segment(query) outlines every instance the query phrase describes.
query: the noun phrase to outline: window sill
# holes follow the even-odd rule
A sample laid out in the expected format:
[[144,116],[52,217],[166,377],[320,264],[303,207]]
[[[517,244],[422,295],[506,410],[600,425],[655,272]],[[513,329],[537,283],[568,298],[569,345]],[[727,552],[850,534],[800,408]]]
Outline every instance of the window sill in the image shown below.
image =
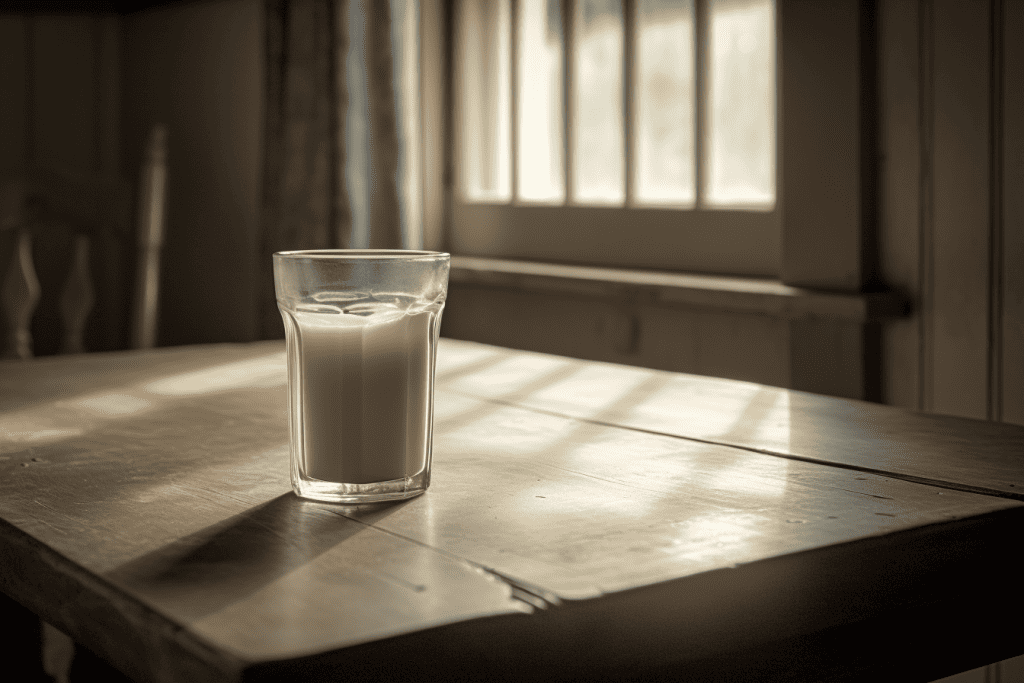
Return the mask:
[[865,323],[907,316],[909,304],[895,292],[851,294],[792,287],[770,279],[568,265],[452,255],[450,280],[452,284],[482,286],[557,294],[577,295],[672,307],[704,309],[762,315],[789,320],[826,319]]

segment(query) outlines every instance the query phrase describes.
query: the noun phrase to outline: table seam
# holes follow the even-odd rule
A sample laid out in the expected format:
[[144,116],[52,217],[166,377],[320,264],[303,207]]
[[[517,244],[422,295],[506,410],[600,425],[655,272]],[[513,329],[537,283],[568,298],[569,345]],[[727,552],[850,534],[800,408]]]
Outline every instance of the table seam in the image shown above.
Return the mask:
[[693,442],[726,447],[791,460],[833,467],[939,488],[1024,502],[1024,493],[1005,492],[995,489],[895,472],[847,463],[836,462],[802,455],[781,452],[763,448],[679,434],[647,428],[582,417],[534,406],[525,405],[498,398],[486,397],[445,387],[439,387],[440,391],[491,403],[512,407],[561,418],[574,420],[598,426],[620,428],[642,433],[685,440]]
[[474,561],[462,556],[423,542],[415,538],[401,534],[379,526],[373,522],[368,522],[335,509],[326,509],[331,513],[406,542],[410,542],[419,546],[438,553],[447,558],[470,566],[493,577],[510,588],[512,598],[536,609],[543,610],[562,605],[564,601],[554,593],[541,587],[504,574],[492,568]]

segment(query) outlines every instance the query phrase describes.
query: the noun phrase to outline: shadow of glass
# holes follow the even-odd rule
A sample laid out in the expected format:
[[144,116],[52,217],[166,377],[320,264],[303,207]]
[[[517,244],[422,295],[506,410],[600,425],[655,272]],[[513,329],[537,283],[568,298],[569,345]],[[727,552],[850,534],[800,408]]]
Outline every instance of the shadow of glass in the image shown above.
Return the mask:
[[344,543],[355,534],[367,530],[368,521],[357,521],[347,516],[358,509],[375,522],[393,513],[410,501],[360,506],[338,506],[303,500],[290,492],[223,521],[191,534],[119,567],[106,575],[108,579],[157,601],[181,619],[195,620],[220,610],[251,595],[289,573],[311,562],[324,553]]

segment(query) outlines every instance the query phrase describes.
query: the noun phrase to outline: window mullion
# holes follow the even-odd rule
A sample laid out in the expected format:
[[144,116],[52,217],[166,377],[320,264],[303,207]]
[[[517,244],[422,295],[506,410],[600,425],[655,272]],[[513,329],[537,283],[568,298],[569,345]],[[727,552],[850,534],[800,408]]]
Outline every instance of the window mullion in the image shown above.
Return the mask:
[[695,207],[698,211],[704,207],[705,152],[708,93],[707,85],[710,61],[710,16],[710,4],[712,0],[694,0],[693,6],[694,48],[694,149],[694,175]]
[[635,50],[637,41],[636,22],[636,0],[623,0],[623,36],[624,40],[623,53],[623,143],[625,192],[624,196],[625,206],[633,206],[635,179],[634,141],[636,137],[635,123],[636,103],[634,95],[635,61]]
[[573,136],[574,125],[573,116],[574,94],[573,96],[574,48],[575,0],[563,0],[561,7],[562,11],[563,41],[563,146],[565,181],[565,201],[566,205],[574,204],[574,176],[575,168]]
[[518,76],[519,66],[518,62],[519,6],[518,0],[510,0],[510,39],[509,48],[510,52],[509,77],[510,97],[509,101],[510,111],[510,158],[511,204],[517,203],[519,198],[519,175],[518,171],[519,161],[519,97]]

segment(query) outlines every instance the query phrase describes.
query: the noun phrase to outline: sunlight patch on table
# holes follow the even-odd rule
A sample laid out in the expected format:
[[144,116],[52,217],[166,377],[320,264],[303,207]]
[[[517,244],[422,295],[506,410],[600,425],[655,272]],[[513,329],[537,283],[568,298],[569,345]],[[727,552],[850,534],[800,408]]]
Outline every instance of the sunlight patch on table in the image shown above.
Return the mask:
[[679,532],[665,551],[676,559],[699,563],[710,561],[722,557],[738,557],[745,556],[752,542],[762,534],[764,526],[772,520],[768,516],[742,511],[733,510],[696,516],[676,523],[672,527]]
[[230,363],[222,364],[192,372],[171,375],[149,383],[145,385],[145,390],[155,394],[173,396],[197,395],[244,388],[266,388],[286,385],[286,370],[284,353],[276,352],[266,356]]
[[630,410],[629,414],[649,424],[677,425],[681,428],[685,427],[687,435],[706,438],[726,433],[735,425],[744,408],[762,387],[754,384],[737,384],[732,387],[728,405],[723,405],[720,397],[707,394],[706,386],[698,379],[677,379],[660,389],[654,392]]
[[[577,523],[581,520],[593,516],[605,517],[610,516],[620,519],[639,519],[647,515],[655,504],[666,494],[633,488],[618,482],[609,482],[613,486],[591,485],[582,481],[578,487],[568,487],[561,480],[540,482],[516,495],[509,506],[506,519],[515,520],[526,516],[531,518],[540,517],[563,519],[568,523]],[[586,475],[580,474],[581,481],[586,479]]]
[[[86,431],[80,428],[71,429],[65,428],[50,428],[46,422],[34,422],[30,420],[23,420],[14,419],[4,426],[0,433],[4,438],[16,442],[29,443],[40,445],[58,442],[63,440],[82,435]],[[4,414],[1,418],[8,421],[9,416]]]
[[645,376],[637,373],[622,373],[615,366],[601,365],[589,365],[582,368],[570,377],[534,392],[530,398],[538,401],[543,405],[571,403],[573,410],[589,418],[596,418],[601,411],[615,407],[617,402],[649,379]]
[[135,395],[121,392],[97,392],[70,399],[64,399],[37,404],[28,408],[0,413],[0,435],[9,440],[37,445],[51,444],[70,438],[80,436],[94,429],[108,419],[137,414],[151,408],[151,402]]
[[52,443],[84,434],[91,425],[83,424],[74,412],[63,410],[55,403],[45,403],[31,408],[0,413],[0,435],[4,440],[19,443],[31,443],[37,445]]
[[711,477],[708,487],[714,489],[747,496],[751,496],[767,499],[776,499],[782,497],[786,490],[789,461],[769,456],[763,456],[741,461],[715,472]]
[[68,402],[72,405],[100,415],[115,416],[134,414],[150,408],[152,404],[149,400],[128,394],[122,393],[101,393],[88,395]]
[[451,373],[460,369],[489,358],[496,358],[502,355],[502,351],[492,347],[444,344],[446,345],[439,345],[436,362],[436,376],[440,378],[447,373]]
[[512,357],[467,376],[458,378],[447,383],[445,388],[455,391],[463,391],[491,398],[509,398],[514,394],[526,390],[530,385],[542,382],[555,373],[567,370],[575,365],[573,360],[551,356],[532,355]]
[[461,425],[457,424],[458,414],[449,419],[456,423],[454,427],[448,427],[435,416],[435,423],[443,428],[435,430],[435,443],[450,440],[458,444],[458,448],[451,451],[466,454],[476,453],[490,457],[512,456],[529,458],[548,451],[557,444],[563,443],[572,436],[578,427],[577,423],[562,418],[500,407],[497,411],[490,411]]

